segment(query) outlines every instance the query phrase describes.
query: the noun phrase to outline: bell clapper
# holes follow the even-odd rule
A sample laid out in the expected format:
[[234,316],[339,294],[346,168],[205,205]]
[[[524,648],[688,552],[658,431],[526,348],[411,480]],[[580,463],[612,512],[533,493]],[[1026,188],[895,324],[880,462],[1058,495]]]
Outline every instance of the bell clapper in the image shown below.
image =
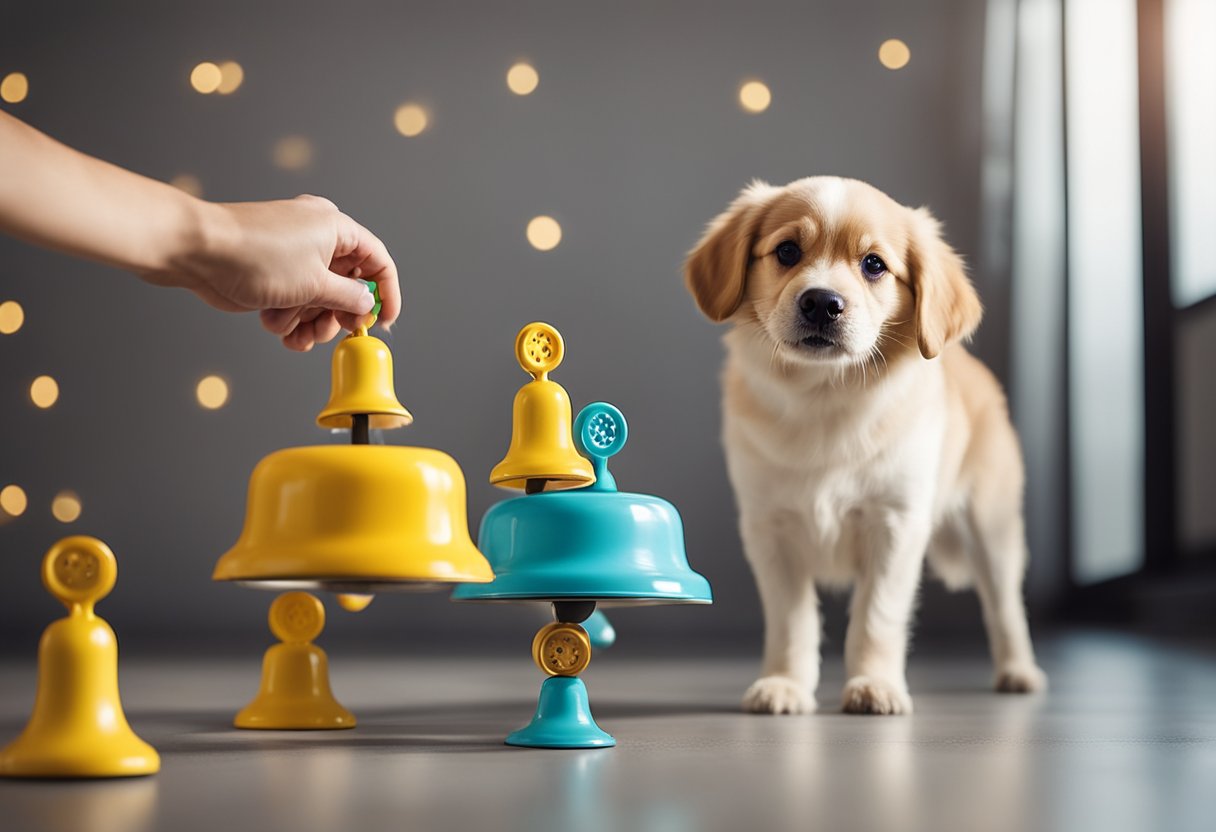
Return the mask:
[[552,604],[555,621],[576,624],[582,624],[594,613],[596,606],[596,601],[554,601]]
[[352,427],[351,442],[355,445],[367,445],[370,441],[370,418],[369,414],[354,414],[352,417]]

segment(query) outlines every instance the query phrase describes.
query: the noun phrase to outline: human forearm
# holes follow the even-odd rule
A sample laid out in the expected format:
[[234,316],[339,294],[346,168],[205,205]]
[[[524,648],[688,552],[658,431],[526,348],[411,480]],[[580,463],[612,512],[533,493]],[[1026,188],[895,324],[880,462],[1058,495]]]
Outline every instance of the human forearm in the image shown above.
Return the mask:
[[0,230],[37,244],[120,267],[146,275],[164,272],[182,253],[200,245],[209,205],[172,187],[77,152],[0,111]]
[[363,324],[374,301],[364,287],[349,277],[376,281],[383,301],[379,321],[387,327],[396,319],[402,305],[395,264],[381,240],[326,199],[310,196],[268,202],[214,203],[194,198],[172,187],[76,152],[0,111],[0,230],[34,243],[128,269],[152,284],[187,288],[209,304],[224,311],[260,311],[263,324],[293,349],[304,350]]

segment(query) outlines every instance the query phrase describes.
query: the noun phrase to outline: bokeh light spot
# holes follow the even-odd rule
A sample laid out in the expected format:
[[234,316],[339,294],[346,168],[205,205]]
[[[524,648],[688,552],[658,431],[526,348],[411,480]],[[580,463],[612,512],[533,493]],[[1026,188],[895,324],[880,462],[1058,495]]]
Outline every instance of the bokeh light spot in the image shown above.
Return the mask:
[[6,75],[0,83],[0,99],[11,104],[19,103],[27,98],[29,90],[28,77],[22,72],[13,72]]
[[168,184],[194,197],[201,197],[203,194],[203,188],[201,180],[195,175],[187,173],[183,173],[173,177]]
[[223,407],[229,399],[229,388],[227,382],[218,375],[208,375],[199,381],[196,388],[196,396],[199,403],[203,408],[213,410]]
[[508,88],[517,95],[524,96],[533,92],[539,84],[539,75],[536,69],[529,64],[521,62],[514,65],[509,69],[506,77]]
[[24,513],[28,504],[27,494],[19,485],[11,484],[0,490],[0,511],[11,517],[17,517]]
[[302,170],[310,166],[313,160],[314,149],[310,140],[303,136],[291,135],[283,138],[276,142],[273,151],[273,161],[276,167],[285,170]]
[[78,495],[71,491],[61,491],[53,498],[51,509],[53,516],[62,523],[72,523],[82,515],[82,505]]
[[15,333],[21,329],[25,319],[23,307],[17,301],[6,301],[0,304],[0,334],[8,335]]
[[406,103],[397,108],[394,117],[394,125],[400,134],[407,137],[415,137],[426,129],[429,119],[426,110],[418,104]]
[[190,81],[193,88],[198,92],[204,94],[210,94],[218,90],[223,80],[223,75],[219,66],[212,62],[202,62],[195,66],[190,75]]
[[59,397],[59,387],[55,379],[47,375],[43,375],[34,379],[30,387],[30,398],[37,407],[44,409],[49,408],[55,404]]
[[549,251],[558,246],[562,237],[562,230],[560,225],[554,218],[542,215],[534,218],[527,224],[526,235],[529,242],[535,249],[542,251]]
[[881,44],[877,54],[881,64],[888,69],[895,70],[901,69],[910,62],[910,48],[900,39],[888,39]]
[[743,84],[739,91],[739,101],[744,109],[753,113],[759,113],[765,111],[770,105],[772,98],[771,92],[767,85],[759,81],[750,81]]
[[225,95],[235,92],[241,85],[244,79],[244,72],[242,66],[235,61],[225,61],[218,66],[221,78],[215,92]]

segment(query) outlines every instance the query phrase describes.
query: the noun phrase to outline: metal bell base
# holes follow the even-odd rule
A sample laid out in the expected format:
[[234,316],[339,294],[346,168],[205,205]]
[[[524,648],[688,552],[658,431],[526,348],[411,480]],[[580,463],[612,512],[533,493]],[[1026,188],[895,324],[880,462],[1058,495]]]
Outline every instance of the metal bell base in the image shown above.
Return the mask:
[[508,736],[504,742],[511,746],[542,748],[603,748],[616,746],[616,740],[597,726],[591,714],[586,686],[579,677],[553,676],[546,679],[542,685],[536,712],[530,724]]

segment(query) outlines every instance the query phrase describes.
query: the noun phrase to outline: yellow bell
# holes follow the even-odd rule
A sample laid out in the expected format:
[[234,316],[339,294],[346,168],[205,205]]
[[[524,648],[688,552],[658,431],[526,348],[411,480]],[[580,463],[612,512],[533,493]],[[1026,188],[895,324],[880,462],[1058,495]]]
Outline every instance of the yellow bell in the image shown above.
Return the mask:
[[218,560],[212,579],[262,583],[278,588],[323,588],[339,592],[361,593],[457,582],[487,583],[494,577],[488,563],[472,542],[467,525],[465,480],[456,461],[443,452],[429,448],[369,445],[295,447],[270,454],[257,465],[250,480],[244,529],[235,545]]
[[342,729],[355,727],[356,717],[337,701],[330,688],[327,656],[323,650],[311,643],[323,631],[325,620],[324,607],[316,596],[303,592],[287,592],[272,601],[268,617],[271,631],[282,641],[265,652],[260,690],[254,700],[237,714],[233,723],[236,728],[269,730],[316,729]]
[[[360,327],[338,345],[333,358],[332,396],[317,422],[324,427],[352,427],[352,444],[289,448],[268,455],[256,466],[250,479],[244,528],[235,545],[218,560],[212,579],[251,583],[274,589],[321,588],[344,594],[367,596],[376,591],[425,588],[452,583],[486,583],[494,578],[488,563],[474,545],[468,531],[465,478],[456,461],[442,451],[426,448],[368,444],[368,428],[406,425],[412,418],[396,399],[392,381],[392,358],[387,346]],[[347,609],[365,608],[370,599],[349,599],[342,602]]]
[[595,481],[591,463],[576,450],[572,434],[572,415],[570,399],[562,386],[548,379],[548,373],[559,365],[564,355],[564,344],[559,332],[549,324],[537,322],[526,325],[517,336],[515,350],[520,366],[534,378],[519,390],[514,400],[511,444],[505,458],[494,467],[490,476],[490,483],[504,487],[525,490],[552,490],[585,486]]
[[39,647],[39,678],[34,710],[24,732],[0,752],[0,776],[95,778],[122,777],[153,774],[161,768],[158,753],[135,734],[126,720],[119,696],[116,637],[108,624],[94,613],[94,604],[112,591],[117,575],[117,562],[111,550],[102,541],[84,535],[65,538],[50,549],[43,561],[42,579],[48,591],[69,608],[69,615],[52,623],[44,632]]
[[329,428],[353,428],[356,416],[367,415],[371,429],[385,429],[405,426],[413,422],[413,417],[397,399],[393,382],[392,355],[385,343],[361,328],[354,331],[340,342],[333,355],[332,366],[331,396],[327,405],[318,416],[317,425]]

